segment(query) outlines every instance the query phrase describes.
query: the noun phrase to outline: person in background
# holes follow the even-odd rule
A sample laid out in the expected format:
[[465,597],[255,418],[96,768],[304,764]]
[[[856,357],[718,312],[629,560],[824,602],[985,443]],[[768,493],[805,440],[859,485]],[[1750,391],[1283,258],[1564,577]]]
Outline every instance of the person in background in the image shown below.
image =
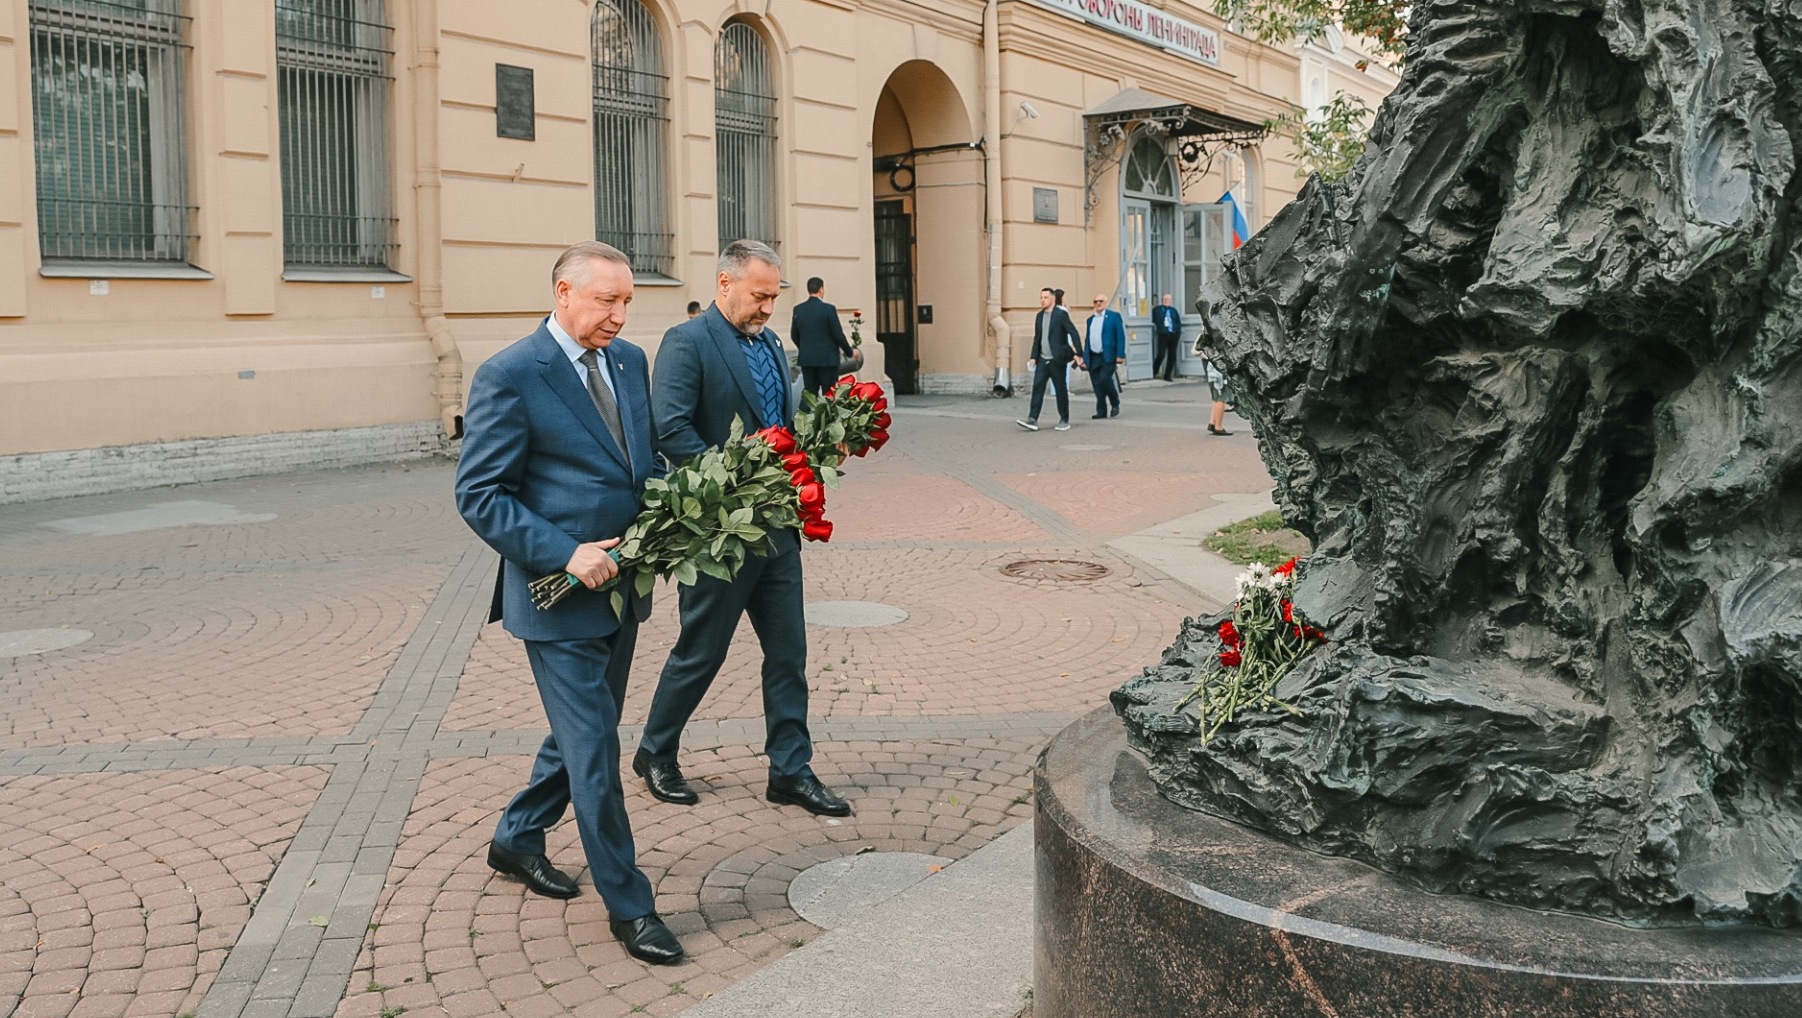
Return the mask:
[[1120,391],[1117,374],[1125,362],[1125,334],[1123,320],[1119,313],[1108,308],[1109,296],[1098,293],[1093,299],[1093,312],[1086,322],[1082,366],[1089,372],[1096,401],[1095,419],[1120,416]]
[[1162,294],[1160,306],[1153,309],[1154,348],[1154,361],[1151,375],[1172,382],[1176,366],[1178,345],[1181,329],[1181,316],[1174,307],[1172,294]]
[[1033,346],[1027,364],[1034,377],[1028,417],[1016,421],[1017,425],[1027,431],[1039,431],[1037,420],[1043,406],[1045,389],[1048,383],[1053,387],[1059,417],[1055,431],[1069,431],[1068,367],[1075,355],[1080,339],[1067,311],[1058,305],[1062,291],[1047,287],[1040,290],[1040,310],[1035,318]]
[[794,307],[791,317],[790,341],[796,346],[805,389],[821,396],[838,380],[841,357],[850,358],[854,351],[846,337],[835,306],[824,301],[825,285],[821,277],[812,277],[805,282],[809,298]]
[[701,313],[703,309],[703,305],[698,301],[690,301],[687,305],[687,318],[692,319],[698,317]]

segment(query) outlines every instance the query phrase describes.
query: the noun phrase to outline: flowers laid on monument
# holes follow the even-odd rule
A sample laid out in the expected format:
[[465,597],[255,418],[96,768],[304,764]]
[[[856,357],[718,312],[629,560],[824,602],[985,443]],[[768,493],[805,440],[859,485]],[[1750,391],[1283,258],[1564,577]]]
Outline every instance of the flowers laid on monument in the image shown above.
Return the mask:
[[[623,611],[625,583],[639,596],[649,593],[658,576],[691,586],[702,574],[729,581],[751,556],[773,552],[772,531],[799,528],[807,540],[829,541],[834,525],[824,517],[827,487],[837,487],[842,462],[850,455],[863,456],[887,443],[890,419],[882,386],[846,375],[823,398],[806,392],[793,430],[775,425],[745,436],[741,422],[735,420],[727,442],[646,483],[642,510],[611,554],[621,567],[611,595],[615,612]],[[552,607],[581,585],[573,576],[559,571],[529,584],[534,606],[541,610]]]
[[1200,733],[1205,742],[1245,710],[1279,708],[1299,715],[1297,709],[1274,696],[1274,688],[1305,654],[1328,641],[1325,632],[1308,622],[1292,603],[1298,560],[1293,558],[1274,569],[1256,563],[1237,578],[1237,596],[1230,619],[1221,622],[1216,632],[1221,648],[1215,660],[1204,667],[1195,689],[1177,705],[1178,709],[1192,701],[1198,704]]

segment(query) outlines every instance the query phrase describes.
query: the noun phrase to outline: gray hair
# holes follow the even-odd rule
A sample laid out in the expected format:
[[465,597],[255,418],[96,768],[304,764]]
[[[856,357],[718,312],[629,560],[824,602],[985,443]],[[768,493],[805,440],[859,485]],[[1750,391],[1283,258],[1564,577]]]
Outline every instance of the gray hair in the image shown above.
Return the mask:
[[558,258],[553,267],[552,274],[553,292],[558,282],[568,279],[572,281],[572,286],[588,280],[594,261],[609,261],[623,265],[630,269],[630,259],[626,254],[614,246],[598,241],[583,241],[568,247]]
[[779,270],[782,264],[780,256],[768,245],[760,241],[741,239],[729,243],[720,254],[717,265],[717,272],[736,280],[743,278],[750,261],[759,261]]

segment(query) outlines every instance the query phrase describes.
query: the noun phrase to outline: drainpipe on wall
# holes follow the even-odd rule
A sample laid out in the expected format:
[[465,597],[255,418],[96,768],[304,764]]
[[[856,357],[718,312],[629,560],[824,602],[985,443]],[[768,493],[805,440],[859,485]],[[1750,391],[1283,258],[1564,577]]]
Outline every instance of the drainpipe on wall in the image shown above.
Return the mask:
[[1002,313],[1002,236],[1001,107],[1000,56],[998,33],[998,0],[986,0],[983,25],[983,70],[985,137],[988,143],[984,146],[988,284],[984,315],[995,341],[995,370],[993,394],[999,396],[1011,395],[1011,330]]
[[439,407],[442,435],[451,439],[462,437],[463,377],[461,353],[444,312],[442,264],[441,176],[438,125],[439,103],[438,76],[439,72],[437,3],[414,5],[416,40],[414,67],[417,233],[419,311],[435,357],[434,394]]

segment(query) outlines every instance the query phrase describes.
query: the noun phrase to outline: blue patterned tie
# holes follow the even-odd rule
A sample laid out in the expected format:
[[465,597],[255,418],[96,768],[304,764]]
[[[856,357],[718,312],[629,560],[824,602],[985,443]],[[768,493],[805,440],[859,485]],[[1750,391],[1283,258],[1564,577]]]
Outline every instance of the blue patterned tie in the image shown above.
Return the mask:
[[740,335],[746,359],[758,393],[764,427],[784,424],[782,387],[777,368],[766,344],[747,336]]

